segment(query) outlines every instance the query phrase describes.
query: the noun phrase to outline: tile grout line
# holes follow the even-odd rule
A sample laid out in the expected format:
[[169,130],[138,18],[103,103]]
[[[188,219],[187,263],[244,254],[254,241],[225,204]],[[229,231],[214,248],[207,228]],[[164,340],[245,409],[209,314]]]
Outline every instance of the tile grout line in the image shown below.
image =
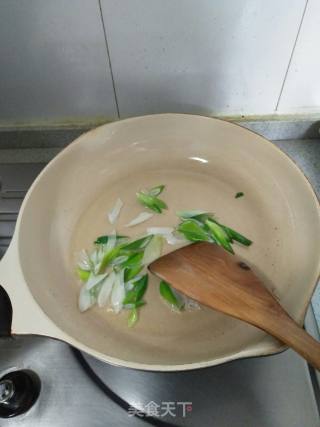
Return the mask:
[[101,3],[101,0],[98,0],[99,7],[101,20],[104,34],[105,44],[108,58],[108,62],[110,70],[111,77],[114,94],[117,113],[118,118],[120,119],[119,105],[118,102],[116,90],[115,83],[112,66],[111,61],[110,52],[107,39],[106,27],[104,19],[103,14]]
[[300,23],[298,29],[296,37],[294,43],[289,60],[288,64],[280,91],[278,99],[276,104],[275,111],[278,111],[278,109],[281,98],[284,88],[289,71],[293,57],[302,26],[307,8],[309,0],[306,0]]

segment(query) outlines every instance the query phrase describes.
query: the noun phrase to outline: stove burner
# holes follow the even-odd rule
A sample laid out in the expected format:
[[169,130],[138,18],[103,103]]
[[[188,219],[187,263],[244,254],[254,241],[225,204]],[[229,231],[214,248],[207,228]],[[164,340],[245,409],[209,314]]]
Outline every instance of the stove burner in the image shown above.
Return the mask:
[[0,379],[0,418],[10,418],[27,412],[35,403],[40,393],[41,385],[39,377],[34,372],[27,370],[22,370],[20,371],[13,371],[8,373]]

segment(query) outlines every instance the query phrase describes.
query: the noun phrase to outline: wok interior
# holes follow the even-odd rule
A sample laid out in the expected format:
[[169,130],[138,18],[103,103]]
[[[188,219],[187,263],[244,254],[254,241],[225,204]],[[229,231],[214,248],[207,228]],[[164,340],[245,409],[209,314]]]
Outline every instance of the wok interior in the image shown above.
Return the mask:
[[[210,361],[213,365],[220,358],[234,358],[242,350],[251,349],[258,354],[277,350],[281,345],[258,329],[209,309],[179,314],[173,313],[159,300],[157,279],[151,278],[146,298],[148,304],[141,310],[139,323],[133,328],[127,328],[127,312],[116,315],[101,309],[94,309],[82,314],[78,311],[77,304],[79,285],[74,275],[75,253],[83,247],[90,248],[96,236],[112,230],[105,216],[119,195],[125,203],[117,229],[121,233],[129,234],[123,225],[143,210],[135,201],[135,191],[145,187],[160,184],[168,185],[162,198],[169,204],[168,212],[134,228],[130,233],[138,235],[150,225],[172,226],[178,222],[174,212],[179,209],[204,209],[214,212],[222,222],[235,228],[255,241],[251,248],[236,246],[235,251],[249,262],[266,282],[292,316],[301,323],[319,271],[320,240],[313,237],[320,233],[319,214],[315,198],[309,185],[294,165],[281,153],[260,137],[241,128],[221,121],[195,116],[173,115],[158,115],[124,121],[101,127],[84,135],[61,154],[48,166],[33,188],[25,205],[19,231],[19,257],[25,279],[34,297],[45,313],[67,334],[96,352],[103,358],[113,357],[121,364],[133,362],[150,369],[154,365],[172,366]],[[245,192],[243,198],[235,200],[234,196],[237,191]]]

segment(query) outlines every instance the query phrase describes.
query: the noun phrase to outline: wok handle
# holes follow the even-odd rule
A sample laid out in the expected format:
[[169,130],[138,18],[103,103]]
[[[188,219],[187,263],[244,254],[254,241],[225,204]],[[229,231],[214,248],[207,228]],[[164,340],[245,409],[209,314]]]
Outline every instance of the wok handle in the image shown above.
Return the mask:
[[11,336],[12,314],[12,307],[10,299],[7,293],[4,288],[0,285],[0,338],[5,337],[9,337]]
[[58,328],[44,312],[36,301],[31,293],[25,280],[19,263],[18,250],[15,236],[13,236],[11,243],[0,263],[0,308],[4,307],[4,311],[1,310],[0,325],[0,336],[2,333],[6,336],[13,334],[31,334],[42,335],[55,338],[66,341],[66,334]]

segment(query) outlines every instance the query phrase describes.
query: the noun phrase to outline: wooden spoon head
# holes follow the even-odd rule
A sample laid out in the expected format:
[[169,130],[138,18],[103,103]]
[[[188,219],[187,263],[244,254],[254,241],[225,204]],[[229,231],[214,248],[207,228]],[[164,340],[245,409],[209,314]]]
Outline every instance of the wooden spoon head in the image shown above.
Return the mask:
[[278,303],[251,269],[242,259],[229,253],[217,245],[205,242],[192,244],[172,252],[158,259],[149,265],[149,270],[181,292],[205,305],[253,324],[261,324],[261,316],[265,317],[266,311],[272,315],[282,310]]
[[154,273],[188,296],[210,307],[257,326],[289,345],[297,351],[315,367],[320,370],[320,344],[310,336],[292,320],[259,279],[247,265],[239,258],[228,253],[218,246],[210,243],[196,243],[173,252],[158,259],[149,266],[150,271]]

